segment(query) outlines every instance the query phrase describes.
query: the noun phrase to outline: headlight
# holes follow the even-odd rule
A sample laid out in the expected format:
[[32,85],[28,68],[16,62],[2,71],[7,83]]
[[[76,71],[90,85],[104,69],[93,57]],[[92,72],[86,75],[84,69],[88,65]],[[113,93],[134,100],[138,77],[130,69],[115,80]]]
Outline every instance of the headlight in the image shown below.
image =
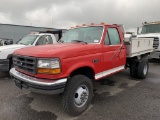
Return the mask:
[[56,59],[39,59],[37,65],[37,69],[38,67],[37,72],[39,73],[52,74],[56,74],[61,73],[60,63],[59,59],[55,58]]

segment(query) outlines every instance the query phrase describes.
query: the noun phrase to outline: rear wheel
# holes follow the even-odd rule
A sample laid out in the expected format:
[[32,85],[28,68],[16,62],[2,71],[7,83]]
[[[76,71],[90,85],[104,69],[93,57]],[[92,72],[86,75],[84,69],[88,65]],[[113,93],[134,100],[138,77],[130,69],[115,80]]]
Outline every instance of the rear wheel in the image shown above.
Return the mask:
[[147,78],[145,77],[147,76],[149,67],[148,60],[143,60],[139,63],[138,68],[138,77],[141,79]]
[[136,78],[138,75],[137,70],[138,66],[138,62],[136,61],[132,61],[130,64],[130,75],[134,78]]
[[73,116],[76,116],[81,114],[87,109],[91,102],[93,94],[93,88],[91,80],[87,77],[83,75],[78,75],[74,76],[69,80],[65,89],[65,91],[63,95],[63,106],[68,113]]

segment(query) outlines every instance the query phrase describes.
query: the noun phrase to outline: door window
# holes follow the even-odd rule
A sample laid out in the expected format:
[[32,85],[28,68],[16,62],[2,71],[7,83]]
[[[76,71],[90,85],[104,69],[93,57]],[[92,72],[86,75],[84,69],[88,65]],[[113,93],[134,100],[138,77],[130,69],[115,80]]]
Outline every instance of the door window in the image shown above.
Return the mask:
[[115,45],[120,44],[120,38],[118,32],[116,28],[108,28],[108,30],[106,34],[105,44],[110,45]]

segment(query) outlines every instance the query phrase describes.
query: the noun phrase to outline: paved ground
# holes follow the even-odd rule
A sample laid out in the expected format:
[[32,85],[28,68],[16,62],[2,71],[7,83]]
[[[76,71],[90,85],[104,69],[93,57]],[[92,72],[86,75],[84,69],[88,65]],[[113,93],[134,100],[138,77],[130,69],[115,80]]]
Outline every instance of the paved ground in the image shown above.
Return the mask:
[[44,95],[40,95],[31,93],[26,90],[21,90],[14,85],[13,81],[10,80],[8,74],[0,73],[0,120],[156,120],[160,119],[160,65],[160,61],[150,61],[150,68],[148,78],[142,81],[130,77],[128,70],[125,71],[112,76],[108,78],[109,82],[102,82],[104,81],[94,83],[94,95],[92,103],[87,111],[81,115],[77,117],[72,117],[65,113],[61,105],[61,96],[59,95],[54,96]]

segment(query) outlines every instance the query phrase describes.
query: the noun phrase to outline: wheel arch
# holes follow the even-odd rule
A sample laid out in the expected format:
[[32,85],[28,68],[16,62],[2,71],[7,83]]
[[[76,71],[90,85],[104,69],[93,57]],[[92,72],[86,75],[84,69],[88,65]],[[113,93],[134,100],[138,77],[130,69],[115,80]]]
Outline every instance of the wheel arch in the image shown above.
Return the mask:
[[72,77],[79,74],[84,75],[93,80],[96,78],[94,78],[95,76],[95,72],[93,68],[89,66],[82,66],[84,67],[80,67],[75,69],[71,72],[70,71],[70,76],[68,77]]
[[13,55],[14,54],[9,54],[7,57],[7,58],[9,61],[9,67],[10,69],[13,63],[12,59]]
[[9,54],[7,57],[7,59],[11,59],[13,56],[13,54]]

